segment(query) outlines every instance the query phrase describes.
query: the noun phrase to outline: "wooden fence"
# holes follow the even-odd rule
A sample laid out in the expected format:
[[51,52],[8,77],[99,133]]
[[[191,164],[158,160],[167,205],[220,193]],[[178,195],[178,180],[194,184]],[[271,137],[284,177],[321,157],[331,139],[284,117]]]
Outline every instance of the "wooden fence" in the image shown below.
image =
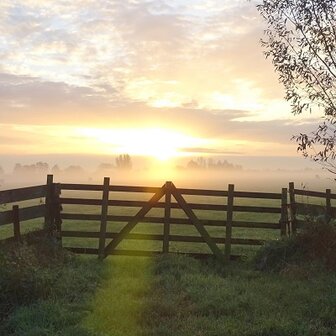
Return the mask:
[[[259,239],[233,238],[232,228],[261,229],[272,230],[283,236],[289,235],[295,232],[301,225],[300,213],[310,207],[315,210],[324,211],[326,218],[334,216],[336,208],[331,206],[331,200],[336,198],[328,188],[325,193],[295,189],[294,184],[290,182],[289,189],[283,187],[280,193],[236,191],[231,183],[226,190],[209,190],[178,188],[171,182],[167,182],[161,187],[119,186],[110,184],[110,179],[105,177],[103,185],[83,184],[53,183],[53,176],[48,174],[47,185],[3,191],[0,191],[0,205],[35,199],[43,198],[43,204],[20,208],[16,204],[9,210],[0,212],[0,226],[12,224],[14,235],[10,240],[20,241],[22,237],[20,233],[21,222],[37,218],[44,218],[44,231],[60,240],[64,237],[87,238],[97,238],[97,247],[67,247],[72,251],[78,253],[96,254],[101,258],[111,255],[137,255],[144,256],[170,252],[170,242],[199,243],[206,243],[212,253],[219,258],[231,259],[236,257],[231,254],[231,245],[261,245],[265,242]],[[129,250],[117,248],[123,240],[158,241],[162,243],[161,251]],[[62,226],[62,220],[73,221],[99,221],[96,231],[65,230]],[[234,219],[235,213],[268,214],[280,217],[279,222],[239,221]],[[138,223],[161,224],[162,230],[161,234],[131,233]],[[73,213],[62,211],[62,205],[88,206],[96,206],[100,213],[90,214],[79,212]],[[235,205],[237,199],[278,200],[279,206]],[[190,225],[197,229],[198,236],[171,234],[171,225]],[[101,198],[62,197],[62,192],[84,192],[92,191],[101,193]],[[111,200],[111,193],[124,195],[137,194],[153,194],[148,201],[115,198]],[[219,212],[223,216],[219,219],[201,219],[195,214],[203,211]],[[297,202],[299,196],[323,198],[324,204],[313,204]],[[190,196],[202,196],[202,200],[208,197],[219,200],[206,203],[191,203],[186,199]],[[115,208],[138,209],[135,215],[117,215],[113,213]],[[113,228],[113,223],[125,223],[120,230],[111,232],[107,230],[109,222]],[[223,229],[221,237],[214,237],[208,232],[211,227]],[[181,209],[184,213],[186,218],[177,218],[172,215],[172,209]],[[163,209],[163,216],[147,216],[151,209]],[[210,254],[193,253],[184,253],[200,257]]]

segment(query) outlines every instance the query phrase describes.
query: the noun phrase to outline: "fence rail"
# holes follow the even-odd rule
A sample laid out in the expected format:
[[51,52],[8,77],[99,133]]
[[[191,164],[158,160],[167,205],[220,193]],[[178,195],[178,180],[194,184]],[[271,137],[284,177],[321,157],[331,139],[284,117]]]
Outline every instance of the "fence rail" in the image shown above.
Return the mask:
[[[288,189],[283,187],[280,193],[240,191],[234,190],[234,185],[229,185],[227,190],[214,190],[183,188],[176,188],[173,183],[169,182],[160,187],[110,185],[110,178],[105,178],[103,184],[84,184],[54,183],[52,175],[48,175],[47,184],[43,185],[4,191],[0,191],[0,205],[43,198],[43,204],[26,206],[22,208],[14,204],[11,210],[0,211],[0,227],[13,224],[13,240],[21,241],[21,222],[38,218],[43,218],[44,228],[48,234],[57,236],[60,240],[64,238],[88,238],[97,239],[97,248],[89,247],[66,247],[78,253],[98,254],[102,259],[110,254],[141,255],[151,255],[161,251],[136,251],[117,248],[123,240],[137,240],[162,242],[162,252],[167,254],[170,250],[170,242],[197,243],[207,244],[213,254],[218,257],[233,258],[231,251],[231,245],[245,245],[256,246],[264,244],[264,240],[232,237],[232,228],[258,229],[265,229],[272,230],[280,235],[290,235],[300,228],[303,222],[301,217],[304,212],[310,211],[324,213],[326,218],[330,218],[336,214],[336,207],[331,207],[331,200],[336,199],[336,194],[332,194],[329,188],[325,192],[301,190],[294,187],[294,183],[290,183]],[[278,222],[236,220],[234,215],[238,213],[264,214],[277,215],[281,218]],[[62,225],[62,221],[70,221],[97,222],[97,231],[66,230]],[[162,225],[162,232],[153,234],[147,233],[131,233],[138,223]],[[83,191],[87,192],[94,191],[103,193],[100,199],[78,197],[61,197],[62,191]],[[122,199],[114,199],[115,193],[122,194],[146,193],[154,195],[149,201]],[[61,207],[70,205],[87,206],[95,206],[97,213],[87,214],[80,211],[73,213],[63,211]],[[194,226],[200,235],[172,234],[170,225]],[[235,203],[240,199],[244,199],[246,204],[251,199],[279,201],[278,206],[241,205]],[[205,203],[191,202],[186,200],[185,196],[196,196],[211,197],[211,202]],[[138,209],[137,214],[133,215],[112,214],[115,209]],[[212,227],[223,228],[222,235],[213,237],[208,230]],[[184,212],[185,218],[174,217],[172,211],[178,209]],[[147,215],[151,209],[162,209],[164,213],[160,215]],[[108,230],[114,223],[118,223],[119,231],[112,232]],[[321,199],[320,203],[309,202],[309,197]],[[197,213],[206,213],[210,218],[199,218]],[[306,203],[298,202],[298,196],[307,198]],[[209,213],[216,213],[221,219],[213,219]],[[189,254],[201,256],[203,254],[190,251]],[[217,245],[224,245],[224,250]]]

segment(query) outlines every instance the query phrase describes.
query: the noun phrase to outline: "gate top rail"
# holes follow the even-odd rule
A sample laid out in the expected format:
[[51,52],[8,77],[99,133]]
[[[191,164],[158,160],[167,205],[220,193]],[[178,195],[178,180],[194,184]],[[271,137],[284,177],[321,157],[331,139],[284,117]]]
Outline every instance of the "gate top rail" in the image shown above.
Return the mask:
[[[228,196],[228,190],[212,190],[208,189],[186,188],[176,188],[180,193],[184,195],[201,196],[224,197]],[[109,192],[127,192],[150,193],[155,193],[159,191],[162,187],[135,186],[119,185],[109,185]],[[281,200],[281,193],[263,192],[234,191],[234,197],[245,198],[274,199]],[[93,184],[85,184],[61,183],[59,187],[63,190],[80,191],[103,191],[103,185]]]
[[0,191],[0,205],[28,200],[44,197],[46,197],[47,191],[47,186],[45,185],[38,185],[40,186],[36,186],[20,188],[8,190]]
[[[327,193],[325,192],[313,191],[297,189],[294,189],[294,191],[295,195],[306,196],[322,198],[326,198],[327,197]],[[332,199],[336,199],[336,194],[331,194],[330,192],[329,198]]]

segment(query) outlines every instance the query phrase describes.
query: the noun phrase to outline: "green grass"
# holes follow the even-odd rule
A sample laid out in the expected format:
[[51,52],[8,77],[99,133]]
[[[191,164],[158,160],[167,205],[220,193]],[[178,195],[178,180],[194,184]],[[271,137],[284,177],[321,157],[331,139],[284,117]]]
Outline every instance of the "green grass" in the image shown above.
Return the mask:
[[[314,274],[307,278],[295,273],[273,274],[257,271],[251,258],[257,248],[234,246],[233,253],[245,253],[250,258],[245,262],[232,262],[226,266],[213,260],[201,261],[183,256],[170,255],[153,258],[109,257],[100,263],[96,257],[78,256],[60,264],[38,265],[35,271],[38,288],[37,294],[24,302],[18,303],[0,323],[0,335],[19,336],[71,335],[86,336],[173,336],[203,335],[252,336],[322,336],[335,335],[336,323],[336,275],[331,273]],[[280,237],[279,231],[263,229],[246,229],[234,228],[233,237],[273,239]],[[64,221],[63,230],[99,231],[99,222]],[[235,215],[235,220],[278,222],[279,216],[260,214],[240,213]],[[208,248],[202,244],[171,243],[171,251],[207,252]],[[121,247],[135,249],[161,249],[161,242],[136,242],[128,239]],[[98,247],[98,239],[86,239],[64,238],[64,246]],[[140,224],[131,232],[162,233],[163,225]],[[100,207],[82,206],[65,206],[65,212],[100,213]],[[198,233],[192,226],[172,225],[172,234],[194,235]],[[225,219],[226,212],[197,211],[199,218]],[[111,208],[109,213],[119,215],[132,215],[137,209]],[[22,224],[22,232],[42,226],[42,222],[35,220]],[[254,200],[248,205],[278,205],[280,201],[268,201]],[[225,236],[225,228],[209,228],[212,236]],[[12,235],[12,226],[2,226],[0,230],[1,237]],[[108,230],[119,231],[123,223],[109,223]],[[28,291],[27,282],[23,281],[18,294]],[[155,209],[150,214],[154,216],[162,216],[163,210]],[[239,199],[236,204],[246,204],[247,200]],[[174,210],[174,215],[180,217],[182,213]],[[193,199],[193,202],[204,202],[204,199]],[[225,199],[216,199],[225,205]]]
[[[322,336],[333,335],[336,327],[336,276],[331,274],[322,274],[313,276],[309,279],[299,279],[291,276],[263,273],[255,270],[252,262],[235,262],[224,267],[213,260],[199,261],[188,257],[171,255],[151,258],[110,257],[101,263],[92,258],[80,257],[80,262],[84,267],[64,270],[71,273],[75,281],[79,279],[79,274],[88,281],[97,281],[97,286],[90,286],[85,294],[76,290],[76,284],[70,285],[75,295],[67,299],[67,293],[54,295],[47,299],[38,301],[30,305],[20,307],[12,313],[7,323],[7,335],[90,335],[103,336],[154,335],[158,336],[219,335],[237,336],[284,335],[307,335]],[[70,280],[62,278],[66,284],[71,284]],[[61,282],[55,286],[63,288]]]

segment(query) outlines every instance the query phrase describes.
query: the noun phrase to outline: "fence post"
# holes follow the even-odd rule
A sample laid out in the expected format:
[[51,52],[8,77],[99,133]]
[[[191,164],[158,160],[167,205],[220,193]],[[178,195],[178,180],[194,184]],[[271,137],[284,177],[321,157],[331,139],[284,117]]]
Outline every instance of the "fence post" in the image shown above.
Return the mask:
[[108,210],[109,192],[110,180],[109,176],[104,178],[103,191],[102,199],[101,218],[100,232],[99,243],[99,258],[102,259],[105,257],[105,246],[106,236],[107,220]]
[[281,231],[281,236],[286,236],[287,234],[288,221],[287,204],[287,188],[282,188],[281,208],[280,229]]
[[53,175],[48,174],[47,177],[47,185],[45,205],[46,205],[45,223],[44,228],[47,232],[48,236],[52,237],[53,228],[53,220],[53,200],[54,192],[53,179]]
[[60,202],[60,200],[61,188],[59,182],[58,184],[55,184],[54,191],[54,202],[53,206],[54,210],[54,218],[56,234],[56,237],[60,245],[62,245],[62,221],[61,216],[62,206]]
[[21,240],[20,226],[19,211],[19,206],[17,205],[13,205],[12,210],[13,227],[14,231],[14,238],[16,242],[20,242]]
[[296,232],[296,211],[295,192],[294,182],[290,182],[289,185],[289,192],[290,210],[290,227],[289,234],[295,234]]
[[169,244],[170,226],[171,206],[171,199],[172,183],[171,181],[167,181],[164,188],[165,188],[165,204],[164,221],[164,225],[163,246],[163,253],[169,253]]
[[325,218],[326,222],[329,222],[332,216],[331,199],[331,189],[326,189],[326,209]]
[[226,231],[225,242],[225,260],[228,261],[230,260],[231,250],[232,227],[233,215],[234,192],[234,185],[229,183],[228,188],[227,209]]

